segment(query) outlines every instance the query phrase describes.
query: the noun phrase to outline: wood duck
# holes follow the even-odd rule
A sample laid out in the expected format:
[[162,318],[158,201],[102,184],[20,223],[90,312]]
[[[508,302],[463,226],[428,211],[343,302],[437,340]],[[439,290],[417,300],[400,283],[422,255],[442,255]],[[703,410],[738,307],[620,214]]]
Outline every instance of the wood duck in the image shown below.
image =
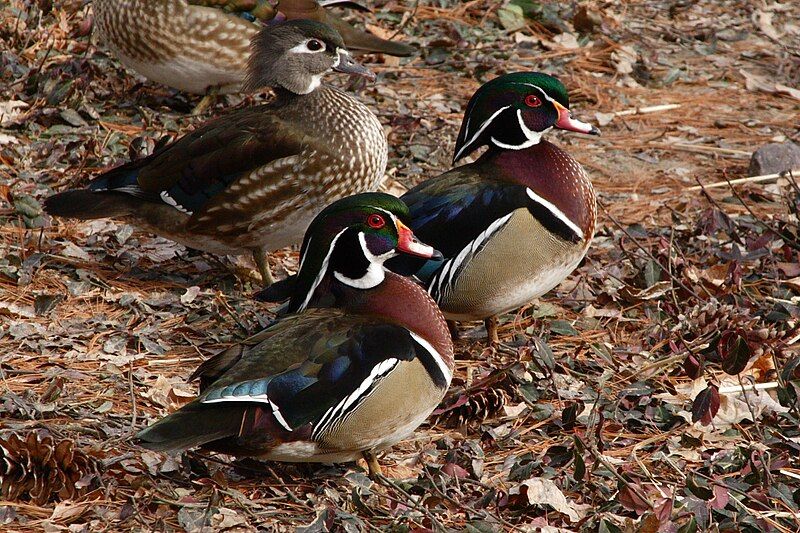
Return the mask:
[[276,102],[232,111],[202,125],[180,139],[156,150],[151,156],[122,165],[99,176],[84,189],[66,191],[47,198],[44,209],[52,215],[81,219],[110,218],[120,219],[193,248],[220,254],[239,254],[251,250],[266,284],[273,281],[264,252],[299,243],[309,222],[326,204],[350,194],[377,189],[387,163],[387,142],[380,122],[366,106],[347,94],[319,82],[322,76],[331,70],[371,77],[371,73],[352,59],[337,31],[316,21],[284,21],[260,32],[254,39],[247,83],[250,87],[276,86]]
[[600,134],[594,126],[571,117],[567,90],[558,79],[542,73],[520,72],[501,76],[483,85],[469,101],[455,147],[454,164],[484,145],[489,147],[475,162],[463,165],[418,185],[402,196],[410,211],[410,226],[418,237],[443,252],[444,261],[427,261],[416,273],[447,318],[453,320],[485,320],[490,341],[497,344],[496,316],[520,307],[555,287],[573,271],[585,255],[595,230],[596,200],[593,187],[581,165],[565,151],[541,138],[552,127],[587,134]]
[[350,50],[405,56],[414,54],[414,48],[404,44],[388,41],[356,29],[323,7],[338,4],[352,7],[353,2],[305,0],[156,0],[93,0],[96,24],[101,39],[124,65],[151,80],[186,92],[202,94],[213,88],[221,93],[239,92],[245,79],[251,40],[259,30],[260,21],[308,19],[326,23],[339,31]]
[[[520,307],[555,287],[575,269],[585,255],[595,230],[596,204],[594,189],[581,165],[565,151],[542,139],[543,134],[553,127],[587,134],[599,134],[599,129],[571,117],[567,90],[560,81],[546,74],[522,72],[501,76],[481,86],[469,102],[455,148],[454,163],[483,146],[489,147],[477,161],[456,168],[420,184],[401,197],[409,208],[411,229],[442,252],[444,259],[425,261],[402,257],[389,260],[386,268],[405,275],[417,275],[449,320],[485,320],[489,341],[498,344],[496,316]],[[286,300],[296,280],[290,276],[256,295],[258,299],[275,302]]]
[[198,446],[222,453],[293,462],[344,462],[366,457],[371,476],[380,472],[374,452],[390,447],[415,430],[437,406],[449,385],[453,370],[453,346],[443,315],[425,290],[413,281],[383,269],[383,262],[402,253],[427,260],[441,255],[432,248],[419,242],[404,223],[409,213],[401,200],[382,193],[363,193],[334,202],[318,215],[308,229],[301,252],[301,267],[293,286],[292,303],[295,314],[288,315],[253,337],[207,360],[193,375],[202,379],[200,397],[137,434],[142,446],[155,450],[176,451]]

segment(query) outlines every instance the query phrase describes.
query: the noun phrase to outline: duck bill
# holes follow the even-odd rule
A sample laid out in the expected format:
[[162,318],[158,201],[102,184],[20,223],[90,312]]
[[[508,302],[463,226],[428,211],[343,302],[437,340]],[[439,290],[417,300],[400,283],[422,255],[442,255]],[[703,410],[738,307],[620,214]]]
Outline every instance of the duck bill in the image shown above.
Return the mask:
[[556,108],[558,109],[559,115],[558,119],[555,124],[556,127],[565,130],[577,132],[586,134],[599,135],[600,133],[599,129],[590,124],[573,118],[569,110],[556,102]]
[[373,82],[376,78],[376,75],[371,71],[353,59],[349,51],[342,49],[338,49],[338,55],[339,61],[333,68],[334,71],[353,75],[361,76]]
[[429,259],[439,260],[443,258],[442,254],[437,250],[430,246],[424,244],[418,240],[411,229],[398,220],[397,222],[398,238],[397,251],[414,256]]

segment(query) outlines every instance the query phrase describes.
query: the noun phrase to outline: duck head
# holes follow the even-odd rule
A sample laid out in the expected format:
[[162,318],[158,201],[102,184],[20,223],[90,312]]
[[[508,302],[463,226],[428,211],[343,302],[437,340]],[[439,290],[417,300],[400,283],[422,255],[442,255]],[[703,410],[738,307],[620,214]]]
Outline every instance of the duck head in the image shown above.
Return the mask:
[[322,76],[332,71],[358,75],[374,80],[375,76],[371,71],[354,61],[339,32],[326,24],[309,20],[291,20],[278,22],[263,27],[253,38],[251,44],[251,55],[248,62],[248,73],[243,87],[248,91],[254,91],[264,87],[280,87],[296,94],[309,94],[320,85]]
[[543,134],[553,127],[588,134],[599,134],[599,130],[592,125],[572,118],[569,109],[569,99],[566,87],[556,78],[543,73],[519,72],[504,75],[487,82],[472,97],[467,107],[455,148],[454,163],[484,145],[494,146],[501,149],[520,150],[538,144]]
[[413,233],[403,221],[408,219],[408,208],[400,199],[384,193],[362,193],[339,200],[326,207],[312,222],[305,235],[300,257],[300,267],[293,289],[288,312],[298,312],[306,308],[325,277],[330,276],[336,282],[357,289],[370,289],[382,283],[385,277],[384,261],[402,254],[428,259],[442,259],[442,254],[433,248],[418,241]]

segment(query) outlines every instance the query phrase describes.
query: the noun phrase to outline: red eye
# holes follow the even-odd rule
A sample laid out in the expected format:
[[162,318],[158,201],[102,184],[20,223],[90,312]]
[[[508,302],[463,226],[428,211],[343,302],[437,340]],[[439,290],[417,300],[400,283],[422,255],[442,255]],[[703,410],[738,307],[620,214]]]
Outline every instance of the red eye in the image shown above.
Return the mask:
[[541,100],[538,96],[532,94],[525,96],[525,104],[530,107],[538,107],[542,105],[542,101]]
[[386,223],[384,218],[380,215],[376,214],[372,214],[368,217],[367,222],[370,227],[375,229],[379,229],[384,227]]

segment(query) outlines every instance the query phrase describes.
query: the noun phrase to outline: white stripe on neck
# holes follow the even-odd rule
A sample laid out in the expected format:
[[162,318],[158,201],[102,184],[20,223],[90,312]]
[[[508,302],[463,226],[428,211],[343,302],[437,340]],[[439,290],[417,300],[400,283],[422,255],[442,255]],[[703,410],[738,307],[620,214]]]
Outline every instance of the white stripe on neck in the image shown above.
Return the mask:
[[[306,309],[316,289],[321,282],[327,270],[330,257],[336,243],[341,236],[349,228],[345,228],[336,235],[332,241],[318,273],[302,304],[298,309],[298,312],[303,311]],[[301,261],[305,261],[304,257]]]
[[505,106],[499,109],[493,114],[485,121],[481,125],[476,133],[472,137],[469,141],[464,144],[460,150],[456,153],[455,160],[458,160],[463,152],[472,144],[473,144],[486,129],[497,116],[505,110],[511,108],[510,104],[509,106]]

